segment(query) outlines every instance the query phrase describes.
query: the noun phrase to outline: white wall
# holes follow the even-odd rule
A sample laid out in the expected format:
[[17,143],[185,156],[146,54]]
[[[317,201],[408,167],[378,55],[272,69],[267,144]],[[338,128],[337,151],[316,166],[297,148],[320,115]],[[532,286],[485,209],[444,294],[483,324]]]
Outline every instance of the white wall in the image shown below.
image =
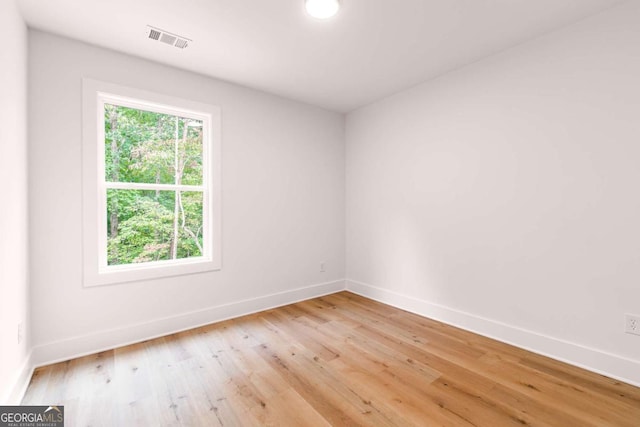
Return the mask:
[[348,286],[358,292],[406,307],[640,384],[640,337],[623,333],[625,312],[640,314],[640,48],[640,2],[630,2],[605,13],[487,59],[349,114],[346,126],[347,268]]
[[[0,404],[15,403],[16,389],[21,387],[20,380],[27,357],[28,347],[28,227],[27,214],[28,200],[26,111],[27,91],[27,31],[14,0],[0,1],[0,39],[9,41],[0,51],[0,180],[3,184],[0,214]],[[19,323],[24,324],[23,340],[19,345],[17,337]]]
[[[263,93],[37,31],[31,31],[29,51],[30,174],[32,290],[34,360],[36,364],[160,334],[252,310],[342,288],[344,275],[344,116]],[[221,106],[222,112],[223,212],[223,271],[158,280],[92,288],[82,288],[81,202],[81,82],[82,76]],[[292,292],[296,289],[334,281],[330,284]],[[319,273],[319,263],[325,261],[326,273]],[[181,54],[169,49],[167,54]]]

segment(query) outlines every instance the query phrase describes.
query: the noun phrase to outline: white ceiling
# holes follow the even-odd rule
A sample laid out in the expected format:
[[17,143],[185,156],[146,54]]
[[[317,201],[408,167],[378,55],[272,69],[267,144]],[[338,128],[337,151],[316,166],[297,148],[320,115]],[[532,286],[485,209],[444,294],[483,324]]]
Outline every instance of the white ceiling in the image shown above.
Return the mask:
[[[325,21],[315,20],[305,14],[302,0],[19,0],[27,23],[33,27],[262,90],[336,111],[346,112],[484,57],[623,2],[623,0],[342,0],[342,8],[336,17]],[[147,25],[152,25],[194,40],[187,49],[182,50],[147,39]]]

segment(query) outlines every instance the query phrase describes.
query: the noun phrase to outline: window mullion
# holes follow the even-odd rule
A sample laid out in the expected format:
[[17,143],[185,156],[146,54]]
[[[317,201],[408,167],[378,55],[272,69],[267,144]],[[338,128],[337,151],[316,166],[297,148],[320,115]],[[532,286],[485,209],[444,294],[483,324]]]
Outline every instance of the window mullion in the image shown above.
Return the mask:
[[104,184],[107,189],[134,190],[156,190],[160,191],[203,192],[207,191],[205,186],[182,185],[168,184],[135,183],[125,182],[105,182]]

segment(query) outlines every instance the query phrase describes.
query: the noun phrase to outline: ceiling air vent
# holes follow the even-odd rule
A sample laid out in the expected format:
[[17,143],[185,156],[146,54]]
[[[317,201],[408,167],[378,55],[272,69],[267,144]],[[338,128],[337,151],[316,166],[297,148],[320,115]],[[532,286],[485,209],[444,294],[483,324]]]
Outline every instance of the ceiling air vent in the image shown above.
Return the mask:
[[177,48],[182,49],[186,48],[192,40],[182,36],[177,35],[155,27],[148,26],[148,38],[154,40],[173,46]]
[[149,38],[155,40],[159,40],[161,34],[162,33],[154,29],[150,29],[149,36]]
[[175,47],[182,49],[186,48],[188,45],[188,41],[185,39],[179,39],[181,38],[177,39],[175,43]]

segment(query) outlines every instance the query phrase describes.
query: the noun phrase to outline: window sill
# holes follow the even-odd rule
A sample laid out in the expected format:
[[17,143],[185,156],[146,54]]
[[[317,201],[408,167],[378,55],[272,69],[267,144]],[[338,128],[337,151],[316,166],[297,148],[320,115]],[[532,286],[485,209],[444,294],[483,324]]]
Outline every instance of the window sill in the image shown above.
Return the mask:
[[142,264],[133,268],[129,265],[108,267],[102,270],[92,269],[92,271],[98,271],[97,275],[85,271],[84,277],[84,287],[90,287],[112,285],[133,282],[151,280],[220,270],[221,266],[213,261],[207,261],[202,258],[192,260],[164,261]]

